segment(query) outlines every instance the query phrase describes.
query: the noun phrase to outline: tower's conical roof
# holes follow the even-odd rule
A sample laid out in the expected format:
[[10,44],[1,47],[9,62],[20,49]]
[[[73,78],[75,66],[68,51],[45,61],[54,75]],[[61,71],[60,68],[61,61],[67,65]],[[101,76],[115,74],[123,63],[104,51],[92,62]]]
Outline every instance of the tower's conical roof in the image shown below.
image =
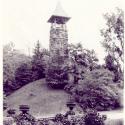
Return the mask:
[[64,17],[68,17],[68,16],[63,9],[61,3],[59,1],[56,6],[56,8],[53,14],[53,15],[58,16]]
[[66,22],[71,18],[69,17],[68,16],[63,9],[60,2],[58,2],[55,10],[53,14],[48,21],[48,22],[52,23],[56,20],[57,23],[64,23]]

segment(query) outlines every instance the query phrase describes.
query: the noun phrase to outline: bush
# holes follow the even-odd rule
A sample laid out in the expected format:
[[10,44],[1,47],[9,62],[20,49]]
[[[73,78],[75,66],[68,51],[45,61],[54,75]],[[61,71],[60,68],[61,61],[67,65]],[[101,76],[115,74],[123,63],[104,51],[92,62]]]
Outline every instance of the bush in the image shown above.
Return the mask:
[[96,110],[88,110],[86,114],[85,115],[84,119],[85,125],[105,125],[104,122],[105,119],[106,121],[106,116],[102,116],[98,113],[97,112]]
[[59,67],[60,68],[56,67],[51,66],[51,67],[48,68],[46,80],[47,80],[48,86],[50,86],[52,88],[59,89],[63,89],[64,87],[68,82],[68,75],[66,71],[64,70],[66,69],[62,69]]
[[30,82],[33,81],[32,77],[33,73],[32,70],[31,63],[24,63],[18,68],[17,69],[15,73],[15,79],[19,89],[21,87],[24,85],[25,85]]
[[[56,125],[80,125],[84,125],[84,117],[73,116],[69,115],[72,117],[68,118],[61,114],[57,114],[55,117],[55,121],[54,119]],[[58,124],[56,124],[56,123],[57,123]]]
[[87,108],[93,108],[93,107],[97,110],[106,110],[115,109],[119,107],[120,107],[120,94],[118,93],[118,89],[116,85],[113,82],[112,77],[113,79],[112,73],[111,73],[105,69],[97,69],[86,73],[85,76],[84,80],[80,80],[80,82],[79,83],[74,85],[74,87],[70,85],[68,86],[67,84],[66,88],[74,97],[79,104],[83,109],[83,110]]
[[90,84],[86,85],[80,85],[76,87],[75,94],[76,101],[79,102],[80,106],[84,109],[88,108],[92,108],[95,107],[95,109],[100,110],[107,110],[114,109],[119,107],[119,97],[110,87],[103,85],[98,86],[98,85],[97,83],[94,87],[94,85],[89,85]]

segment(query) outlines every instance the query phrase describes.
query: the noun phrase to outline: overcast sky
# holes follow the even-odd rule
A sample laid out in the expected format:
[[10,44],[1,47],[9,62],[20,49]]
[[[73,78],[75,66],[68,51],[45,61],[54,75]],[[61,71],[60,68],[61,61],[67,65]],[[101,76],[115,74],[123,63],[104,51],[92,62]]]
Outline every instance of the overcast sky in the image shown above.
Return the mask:
[[2,40],[4,45],[10,41],[12,41],[15,45],[15,47],[25,53],[28,53],[28,49],[29,47],[31,53],[32,53],[32,49],[36,41],[39,40],[42,46],[43,47],[48,48],[49,46],[49,35],[50,25],[47,21],[51,15],[52,15],[58,1],[61,3],[63,8],[68,15],[71,18],[67,25],[69,39],[68,43],[76,43],[81,42],[84,48],[93,49],[96,51],[97,55],[100,60],[100,62],[102,62],[105,54],[103,49],[100,43],[101,39],[100,34],[100,29],[102,29],[103,28],[105,23],[102,15],[107,12],[115,11],[115,7],[123,8],[123,4],[121,0],[8,0],[3,0],[2,7],[3,5],[2,11],[3,9],[2,26]]

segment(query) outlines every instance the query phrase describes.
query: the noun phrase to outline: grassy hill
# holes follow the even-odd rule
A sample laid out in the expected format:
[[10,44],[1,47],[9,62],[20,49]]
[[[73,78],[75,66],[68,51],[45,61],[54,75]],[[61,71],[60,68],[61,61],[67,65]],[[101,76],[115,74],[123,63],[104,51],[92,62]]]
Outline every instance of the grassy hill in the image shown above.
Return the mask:
[[30,111],[34,116],[39,117],[49,117],[53,116],[58,113],[64,113],[68,110],[66,106],[66,103],[69,97],[69,95],[63,90],[54,90],[50,88],[48,88],[46,84],[45,79],[41,79],[41,80],[36,81],[28,84],[26,85],[9,96],[7,98],[8,107],[11,108],[15,108],[17,113],[18,111],[19,113],[19,105],[22,104],[26,104],[30,105]]

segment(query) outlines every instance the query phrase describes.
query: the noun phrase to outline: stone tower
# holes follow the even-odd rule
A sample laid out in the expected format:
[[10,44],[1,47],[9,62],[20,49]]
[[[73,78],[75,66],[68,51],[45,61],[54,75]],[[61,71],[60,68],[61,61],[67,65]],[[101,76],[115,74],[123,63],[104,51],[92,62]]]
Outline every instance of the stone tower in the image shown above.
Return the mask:
[[50,49],[50,53],[49,64],[47,74],[47,81],[48,83],[51,87],[60,88],[64,87],[65,84],[67,84],[68,78],[67,68],[68,66],[68,35],[66,27],[66,22],[70,19],[64,11],[61,6],[59,2],[53,14],[49,19],[48,22],[51,23],[50,36],[50,43],[49,47]]

